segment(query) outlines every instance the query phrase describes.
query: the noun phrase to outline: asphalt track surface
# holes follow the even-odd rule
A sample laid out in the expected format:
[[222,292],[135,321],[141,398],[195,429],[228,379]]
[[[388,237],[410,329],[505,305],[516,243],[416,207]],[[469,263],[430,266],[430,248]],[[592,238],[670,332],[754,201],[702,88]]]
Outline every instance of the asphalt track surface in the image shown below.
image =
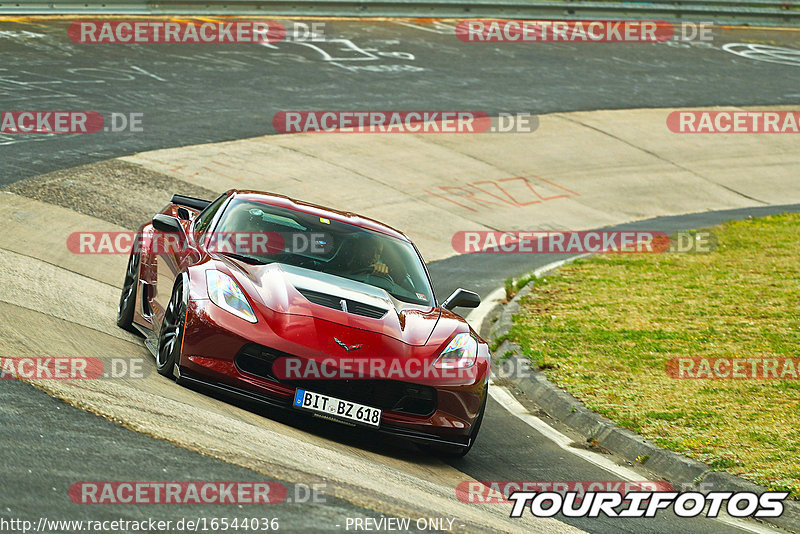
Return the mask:
[[[278,519],[282,531],[342,531],[345,517],[380,518],[380,514],[323,493],[325,486],[320,482],[300,485],[287,483],[287,502],[263,506],[236,505],[184,506],[167,504],[148,506],[86,506],[70,501],[65,490],[77,480],[126,480],[187,482],[199,480],[225,482],[237,481],[258,483],[276,481],[256,473],[123,428],[114,423],[66,404],[22,382],[7,381],[0,391],[0,448],[3,452],[2,471],[3,508],[0,518],[24,518],[36,523],[43,516],[50,520],[145,521],[151,518],[176,523],[182,519],[197,521],[199,517],[216,518]],[[49,529],[44,532],[74,531],[78,529]]]
[[[327,31],[348,40],[362,50],[412,53],[414,60],[388,56],[366,62],[326,60],[322,52],[306,45],[286,43],[275,49],[259,46],[182,45],[93,47],[71,43],[66,37],[66,23],[28,24],[0,22],[0,109],[89,109],[105,112],[144,112],[144,134],[101,133],[90,136],[2,136],[0,142],[3,158],[0,185],[54,170],[145,150],[270,134],[272,113],[287,109],[479,109],[490,113],[528,111],[536,113],[585,109],[672,106],[796,104],[800,71],[797,67],[742,58],[721,50],[722,41],[709,46],[648,45],[588,47],[580,45],[474,47],[454,41],[453,36],[391,23],[333,22]],[[45,513],[67,519],[160,516],[164,519],[252,512],[227,509],[212,510],[175,506],[161,510],[126,507],[85,508],[71,503],[64,490],[73,480],[190,479],[263,481],[265,477],[136,433],[51,398],[27,384],[7,382],[0,389],[0,432],[3,505],[0,517],[37,517]],[[557,448],[491,400],[479,440],[468,457],[450,463],[471,478],[479,480],[610,480],[614,476]],[[460,286],[474,288],[485,296],[509,278],[560,258],[504,254],[457,256],[430,265],[438,296]],[[662,515],[653,520],[631,521],[561,519],[590,532],[732,532],[732,527],[707,520],[688,520]],[[329,497],[325,504],[282,504],[273,514],[287,519],[286,531],[334,529],[342,517],[375,513]],[[637,223],[626,227],[670,230],[704,227],[734,218],[800,210],[798,205],[704,213]],[[347,442],[365,442],[385,450],[393,444],[304,418],[271,415],[291,424]],[[731,43],[761,38],[755,32],[724,33]],[[366,63],[389,67],[386,72],[353,71]],[[342,53],[360,56],[348,43]]]
[[745,57],[722,50],[726,44],[766,42],[791,48],[798,32],[773,32],[718,30],[712,43],[604,44],[481,45],[460,42],[453,34],[427,22],[411,27],[392,22],[332,21],[325,26],[325,42],[285,42],[274,45],[99,45],[73,43],[66,35],[68,22],[0,22],[0,107],[7,110],[48,109],[99,111],[106,117],[111,113],[143,113],[143,133],[105,132],[89,135],[0,135],[3,158],[0,174],[0,185],[46,172],[146,150],[244,138],[273,133],[272,116],[281,110],[479,110],[494,115],[501,112],[530,112],[535,114],[581,110],[724,105],[795,104],[800,96],[800,69],[792,59],[779,63],[765,51]]

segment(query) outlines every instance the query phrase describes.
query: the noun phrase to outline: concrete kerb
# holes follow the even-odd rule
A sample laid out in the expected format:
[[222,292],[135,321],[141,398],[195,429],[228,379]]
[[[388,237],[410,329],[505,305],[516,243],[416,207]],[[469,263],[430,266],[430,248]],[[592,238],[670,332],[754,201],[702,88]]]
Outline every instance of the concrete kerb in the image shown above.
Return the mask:
[[[541,267],[534,272],[535,279],[528,282],[504,308],[490,332],[491,341],[502,340],[493,353],[514,361],[509,368],[527,371],[516,373],[503,378],[510,381],[551,417],[565,424],[599,446],[630,461],[639,463],[671,483],[678,489],[691,489],[705,493],[711,491],[728,491],[762,493],[768,489],[725,472],[712,470],[708,465],[675,452],[661,448],[631,431],[618,426],[615,422],[590,410],[580,401],[548,380],[545,375],[534,368],[523,354],[520,346],[504,337],[508,334],[513,324],[513,316],[518,313],[522,300],[534,291],[536,279],[587,254]],[[792,532],[800,532],[800,502],[786,500],[783,515],[777,518],[762,518],[768,522]]]

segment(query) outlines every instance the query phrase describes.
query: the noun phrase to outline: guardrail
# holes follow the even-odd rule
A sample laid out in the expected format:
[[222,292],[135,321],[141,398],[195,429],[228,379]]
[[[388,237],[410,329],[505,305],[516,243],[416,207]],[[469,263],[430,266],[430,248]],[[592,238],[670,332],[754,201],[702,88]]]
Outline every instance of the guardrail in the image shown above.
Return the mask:
[[398,17],[554,19],[594,19],[599,18],[713,22],[719,24],[777,25],[800,26],[800,5],[792,1],[770,0],[673,0],[660,2],[585,0],[370,0],[178,0],[169,2],[124,0],[116,1],[68,0],[58,1],[34,0],[15,2],[0,1],[0,14],[153,14],[157,15],[188,14],[202,15],[281,16]]

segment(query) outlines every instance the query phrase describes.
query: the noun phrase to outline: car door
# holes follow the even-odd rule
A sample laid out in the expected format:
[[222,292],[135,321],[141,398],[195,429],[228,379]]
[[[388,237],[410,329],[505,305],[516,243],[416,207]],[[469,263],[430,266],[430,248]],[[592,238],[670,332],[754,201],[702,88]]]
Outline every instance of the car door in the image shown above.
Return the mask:
[[202,241],[215,222],[217,215],[227,199],[227,195],[223,195],[213,202],[192,221],[179,220],[183,228],[183,233],[172,238],[172,244],[177,246],[162,247],[156,257],[156,285],[152,303],[154,322],[158,332],[167,306],[172,295],[172,291],[176,280],[179,275],[199,259],[198,242]]

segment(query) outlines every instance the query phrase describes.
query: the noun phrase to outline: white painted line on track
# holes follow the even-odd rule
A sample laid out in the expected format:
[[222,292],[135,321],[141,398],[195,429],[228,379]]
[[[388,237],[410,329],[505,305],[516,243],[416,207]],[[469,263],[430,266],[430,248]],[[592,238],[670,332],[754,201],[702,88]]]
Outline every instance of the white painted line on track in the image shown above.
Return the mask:
[[[617,464],[607,456],[588,450],[571,446],[573,440],[528,411],[505,387],[495,385],[491,379],[489,391],[491,397],[507,411],[531,427],[544,437],[552,441],[567,453],[577,456],[597,466],[622,479],[629,481],[642,481],[642,475],[633,470]],[[489,294],[476,309],[469,313],[466,319],[476,332],[480,332],[484,321],[489,312],[505,297],[505,288],[498,288]],[[772,534],[784,531],[750,521],[720,515],[716,520],[727,525],[758,534]],[[533,274],[538,278],[548,272],[590,254],[584,254],[569,259],[551,263],[535,270]]]
[[[642,478],[634,471],[618,465],[605,456],[588,450],[571,447],[572,439],[555,429],[539,418],[532,414],[505,388],[492,384],[489,390],[491,397],[512,414],[558,445],[564,450],[627,480],[637,480]],[[498,302],[505,297],[505,288],[498,288],[481,301],[481,305],[470,313],[467,319],[476,331],[479,331],[487,315]],[[563,260],[558,262],[554,262],[534,271],[534,275],[539,277],[546,272],[559,267],[572,260]]]
[[625,480],[641,480],[643,476],[630,469],[618,465],[607,456],[589,450],[572,447],[573,439],[563,434],[549,425],[541,419],[532,414],[505,388],[495,385],[491,385],[490,390],[491,397],[513,415],[559,446],[563,450],[579,457]]
[[487,314],[505,297],[505,288],[498,288],[481,301],[480,305],[469,313],[466,319],[473,329],[480,334],[480,330]]
[[[622,479],[630,481],[640,481],[644,478],[635,471],[619,465],[604,455],[591,451],[570,446],[573,440],[552,427],[542,420],[532,414],[505,388],[492,384],[489,390],[491,397],[513,415],[521,420],[565,451],[581,458],[601,468]],[[782,531],[752,522],[721,515],[715,520],[727,525],[758,534],[771,534]]]
[[786,532],[775,527],[771,527],[727,516],[720,515],[716,520],[724,524],[729,525],[744,530],[758,534],[771,534],[781,533]]

